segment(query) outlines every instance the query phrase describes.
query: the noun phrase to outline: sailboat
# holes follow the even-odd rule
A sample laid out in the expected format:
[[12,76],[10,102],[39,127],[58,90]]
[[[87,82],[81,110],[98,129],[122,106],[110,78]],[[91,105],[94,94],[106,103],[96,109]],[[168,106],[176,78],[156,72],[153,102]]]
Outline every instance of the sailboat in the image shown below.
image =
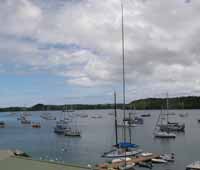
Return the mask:
[[119,144],[118,139],[118,131],[117,114],[117,109],[116,98],[116,94],[114,91],[114,114],[115,120],[114,118],[115,122],[115,143],[113,150],[109,151],[110,152],[105,152],[102,156],[102,157],[109,158],[122,158],[126,155],[127,156],[134,156],[141,153],[142,151],[141,149],[137,149],[138,147],[138,145],[129,143],[127,142],[120,142]]
[[[168,130],[164,131],[163,131],[159,128],[163,125],[163,121],[162,117],[164,114],[163,115],[163,111],[162,108],[157,121],[156,124],[154,131],[154,137],[159,138],[176,138],[176,134],[172,133]],[[168,118],[168,115],[167,116]]]
[[77,126],[77,122],[74,121],[74,117],[70,120],[72,121],[68,123],[68,128],[64,131],[64,135],[66,136],[75,137],[81,137],[81,132],[78,128]]
[[122,56],[123,76],[123,126],[123,142],[118,143],[117,125],[117,121],[116,102],[116,93],[114,93],[115,109],[114,107],[115,113],[115,126],[116,140],[115,149],[112,151],[106,153],[105,152],[103,156],[109,158],[123,157],[124,159],[125,164],[120,166],[119,167],[120,170],[126,170],[131,169],[136,165],[134,164],[130,165],[130,163],[128,166],[126,162],[127,156],[134,156],[142,152],[142,150],[141,149],[137,149],[138,147],[138,145],[134,144],[131,143],[131,128],[129,124],[129,142],[126,141],[126,123],[125,119],[126,115],[125,105],[126,107],[125,100],[125,67],[124,60],[125,56],[124,49],[124,27],[123,8],[123,4],[122,0],[121,0],[121,4],[122,24],[121,22],[122,28]]
[[[180,113],[179,116],[183,118],[186,117],[190,116],[189,115],[188,112],[183,112],[184,113]],[[182,102],[182,110],[184,111],[184,102]]]
[[169,107],[168,96],[168,92],[167,94],[166,103],[167,109],[166,107],[166,112],[167,120],[166,124],[164,124],[160,125],[160,130],[162,131],[166,131],[164,132],[168,131],[173,132],[171,131],[180,132],[184,132],[185,130],[185,126],[184,122],[183,124],[181,124],[178,122],[170,122],[169,119]]

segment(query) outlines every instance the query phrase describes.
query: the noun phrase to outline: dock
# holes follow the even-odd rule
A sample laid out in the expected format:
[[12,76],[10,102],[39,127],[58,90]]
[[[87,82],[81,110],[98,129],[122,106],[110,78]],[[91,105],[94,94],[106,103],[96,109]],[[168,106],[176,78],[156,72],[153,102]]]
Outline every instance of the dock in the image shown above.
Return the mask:
[[86,165],[85,167],[80,165],[68,164],[58,163],[46,161],[34,160],[30,158],[27,158],[19,156],[15,156],[13,152],[9,150],[3,150],[5,151],[0,151],[0,169],[5,170],[91,170],[91,168],[88,168]]
[[[129,164],[135,163],[136,164],[143,162],[151,161],[151,159],[154,159],[159,157],[159,155],[155,154],[148,156],[140,156],[131,158],[131,160],[127,160],[126,162],[127,166]],[[99,170],[112,169],[118,169],[119,166],[124,165],[125,161],[126,160],[122,160],[122,161],[114,163],[106,163],[97,165],[97,169]]]

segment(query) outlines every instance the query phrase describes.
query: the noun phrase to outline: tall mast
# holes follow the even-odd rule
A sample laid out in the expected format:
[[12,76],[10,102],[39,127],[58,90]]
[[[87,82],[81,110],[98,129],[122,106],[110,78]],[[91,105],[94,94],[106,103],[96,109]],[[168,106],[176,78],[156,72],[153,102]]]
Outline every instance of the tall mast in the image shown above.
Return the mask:
[[168,117],[169,111],[168,113],[169,106],[168,97],[168,93],[167,91],[167,96],[166,103],[167,107],[166,105],[167,109],[167,124],[168,122]]
[[[125,59],[124,55],[125,57],[124,44],[124,17],[123,4],[123,0],[121,0],[121,11],[122,17],[121,15],[121,20],[122,24],[121,22],[122,28],[121,27],[122,33],[122,56],[123,72],[123,115],[124,121],[125,119],[125,66],[124,66],[125,64],[124,57]],[[123,136],[124,134],[123,139],[124,137],[124,142],[126,142],[126,134],[125,121],[123,123],[124,123]]]
[[114,106],[115,120],[115,133],[116,143],[116,147],[118,144],[118,135],[117,122],[117,110],[116,97],[116,92],[114,92]]

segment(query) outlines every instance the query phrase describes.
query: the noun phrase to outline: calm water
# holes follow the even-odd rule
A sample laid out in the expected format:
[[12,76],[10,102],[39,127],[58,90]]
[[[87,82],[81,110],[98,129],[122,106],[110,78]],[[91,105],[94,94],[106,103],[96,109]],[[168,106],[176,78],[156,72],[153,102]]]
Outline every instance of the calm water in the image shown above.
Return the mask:
[[[0,119],[6,121],[6,128],[0,130],[0,149],[13,149],[18,148],[30,154],[35,159],[43,159],[56,160],[64,162],[70,162],[82,164],[96,164],[100,162],[104,162],[105,160],[101,158],[102,153],[110,150],[115,139],[114,136],[114,125],[113,116],[107,115],[113,110],[92,110],[88,111],[77,111],[72,114],[88,114],[89,118],[84,118],[76,117],[76,121],[82,132],[82,138],[73,138],[56,135],[53,131],[56,121],[44,120],[40,118],[41,112],[32,112],[31,121],[41,121],[42,129],[34,129],[29,125],[21,125],[17,118],[20,114],[12,115],[9,113],[0,113]],[[177,115],[182,112],[181,110],[174,110],[177,116],[170,116],[171,120],[185,122],[186,126],[186,132],[177,134],[177,137],[174,141],[173,139],[167,140],[154,139],[152,134],[158,115],[161,111],[137,111],[138,115],[144,113],[152,113],[151,117],[144,118],[144,125],[133,128],[132,133],[134,143],[139,144],[141,148],[145,151],[156,153],[169,153],[174,152],[176,155],[176,159],[175,163],[171,163],[164,165],[155,165],[153,169],[158,170],[180,170],[185,169],[185,166],[194,161],[200,159],[200,151],[199,147],[200,141],[200,125],[197,121],[197,118],[200,118],[200,110],[190,110],[184,111],[189,113],[189,116],[185,118],[181,118]],[[104,116],[102,119],[92,119],[91,116],[96,114]],[[60,118],[60,112],[59,112],[50,112]],[[139,170],[143,168],[135,168]]]

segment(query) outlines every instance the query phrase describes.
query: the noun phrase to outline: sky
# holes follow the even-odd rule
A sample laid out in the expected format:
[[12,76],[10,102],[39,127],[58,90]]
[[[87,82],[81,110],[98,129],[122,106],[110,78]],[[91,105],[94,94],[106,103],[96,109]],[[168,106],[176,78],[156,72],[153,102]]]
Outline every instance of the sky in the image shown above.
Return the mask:
[[[122,60],[121,37],[121,11],[120,0],[13,0],[0,0],[0,107],[9,106],[29,106],[39,103],[49,104],[80,103],[84,104],[107,103],[112,103],[114,89],[117,93],[117,98],[118,102],[122,102]],[[174,96],[193,95],[200,95],[200,22],[199,18],[200,14],[200,0],[123,0],[124,8],[125,52],[126,103],[139,98],[156,97],[164,97],[168,91],[170,97]]]

